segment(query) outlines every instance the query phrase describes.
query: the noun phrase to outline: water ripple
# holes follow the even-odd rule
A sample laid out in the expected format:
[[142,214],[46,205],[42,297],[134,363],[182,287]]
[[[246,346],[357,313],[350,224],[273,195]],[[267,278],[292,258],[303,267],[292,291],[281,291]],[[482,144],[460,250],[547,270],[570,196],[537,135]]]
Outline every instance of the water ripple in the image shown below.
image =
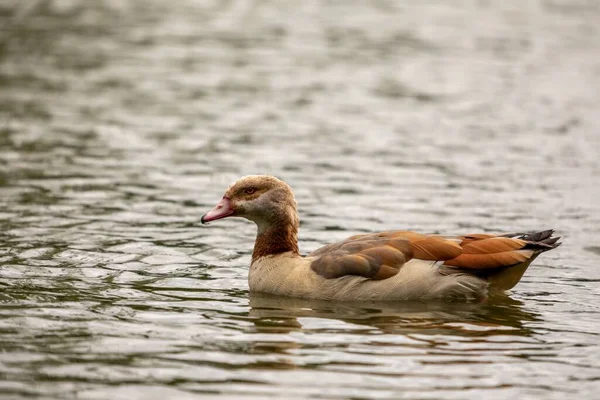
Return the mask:
[[[600,140],[598,134],[599,9],[590,2],[533,1],[525,8],[495,1],[461,7],[428,1],[408,6],[396,2],[304,3],[289,7],[271,2],[51,1],[7,1],[0,10],[0,142],[0,393],[11,398],[150,399],[244,398],[501,399],[513,397],[556,399],[596,397],[600,365],[598,289]],[[555,227],[565,239],[560,249],[539,259],[509,297],[502,296],[481,304],[341,304],[250,295],[246,279],[255,227],[240,220],[200,227],[199,219],[235,178],[253,172],[279,175],[294,187],[302,220],[300,245],[303,253],[356,233],[398,228],[443,233],[528,230]]]

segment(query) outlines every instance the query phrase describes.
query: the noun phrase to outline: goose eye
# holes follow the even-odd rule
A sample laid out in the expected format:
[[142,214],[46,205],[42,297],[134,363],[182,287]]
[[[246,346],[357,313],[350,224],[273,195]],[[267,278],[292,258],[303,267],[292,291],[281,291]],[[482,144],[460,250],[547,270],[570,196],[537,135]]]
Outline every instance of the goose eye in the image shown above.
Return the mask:
[[256,192],[256,189],[251,187],[250,188],[246,188],[244,191],[245,194],[252,194]]

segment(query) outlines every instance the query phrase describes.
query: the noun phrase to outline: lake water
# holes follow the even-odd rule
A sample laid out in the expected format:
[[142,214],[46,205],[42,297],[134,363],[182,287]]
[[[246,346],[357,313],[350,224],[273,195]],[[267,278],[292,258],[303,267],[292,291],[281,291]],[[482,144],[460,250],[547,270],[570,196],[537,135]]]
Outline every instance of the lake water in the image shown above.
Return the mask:
[[[600,379],[600,4],[594,1],[529,0],[523,2],[479,1],[370,2],[162,1],[4,0],[0,6],[0,397],[59,399],[311,399],[597,399]],[[200,216],[216,204],[231,181],[248,173],[270,173],[287,180],[296,191],[301,219],[300,246],[303,253],[356,233],[394,229],[450,234],[555,228],[564,241],[561,247],[540,257],[510,294],[482,304],[312,302],[250,295],[246,281],[255,227],[235,218],[201,227]]]

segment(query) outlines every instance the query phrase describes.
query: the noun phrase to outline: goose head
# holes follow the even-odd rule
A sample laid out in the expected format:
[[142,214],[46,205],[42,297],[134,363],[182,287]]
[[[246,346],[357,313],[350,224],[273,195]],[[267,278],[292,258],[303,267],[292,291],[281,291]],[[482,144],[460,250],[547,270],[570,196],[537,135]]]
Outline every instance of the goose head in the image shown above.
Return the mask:
[[241,178],[232,184],[226,191],[223,197],[214,208],[202,216],[201,220],[202,224],[229,217],[241,217],[256,223],[259,234],[265,231],[274,225],[286,223],[290,223],[297,226],[298,222],[295,199],[292,190],[288,184],[272,176],[266,175],[253,175]]

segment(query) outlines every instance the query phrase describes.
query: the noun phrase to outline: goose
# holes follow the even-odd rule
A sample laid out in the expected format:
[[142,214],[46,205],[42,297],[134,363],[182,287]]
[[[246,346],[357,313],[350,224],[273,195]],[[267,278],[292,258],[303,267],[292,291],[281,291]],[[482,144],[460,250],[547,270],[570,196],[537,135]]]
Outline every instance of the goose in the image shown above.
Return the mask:
[[530,233],[489,234],[478,233],[455,236],[447,236],[399,230],[355,235],[339,242],[327,245],[305,256],[300,255],[298,244],[299,220],[296,201],[291,187],[279,178],[267,175],[252,175],[240,178],[230,186],[216,206],[201,217],[202,224],[230,217],[240,217],[256,223],[257,231],[248,277],[249,291],[279,296],[309,299],[351,301],[388,301],[442,299],[464,301],[485,301],[490,294],[511,289],[518,283],[532,261],[541,253],[555,248],[560,245],[553,229]]

